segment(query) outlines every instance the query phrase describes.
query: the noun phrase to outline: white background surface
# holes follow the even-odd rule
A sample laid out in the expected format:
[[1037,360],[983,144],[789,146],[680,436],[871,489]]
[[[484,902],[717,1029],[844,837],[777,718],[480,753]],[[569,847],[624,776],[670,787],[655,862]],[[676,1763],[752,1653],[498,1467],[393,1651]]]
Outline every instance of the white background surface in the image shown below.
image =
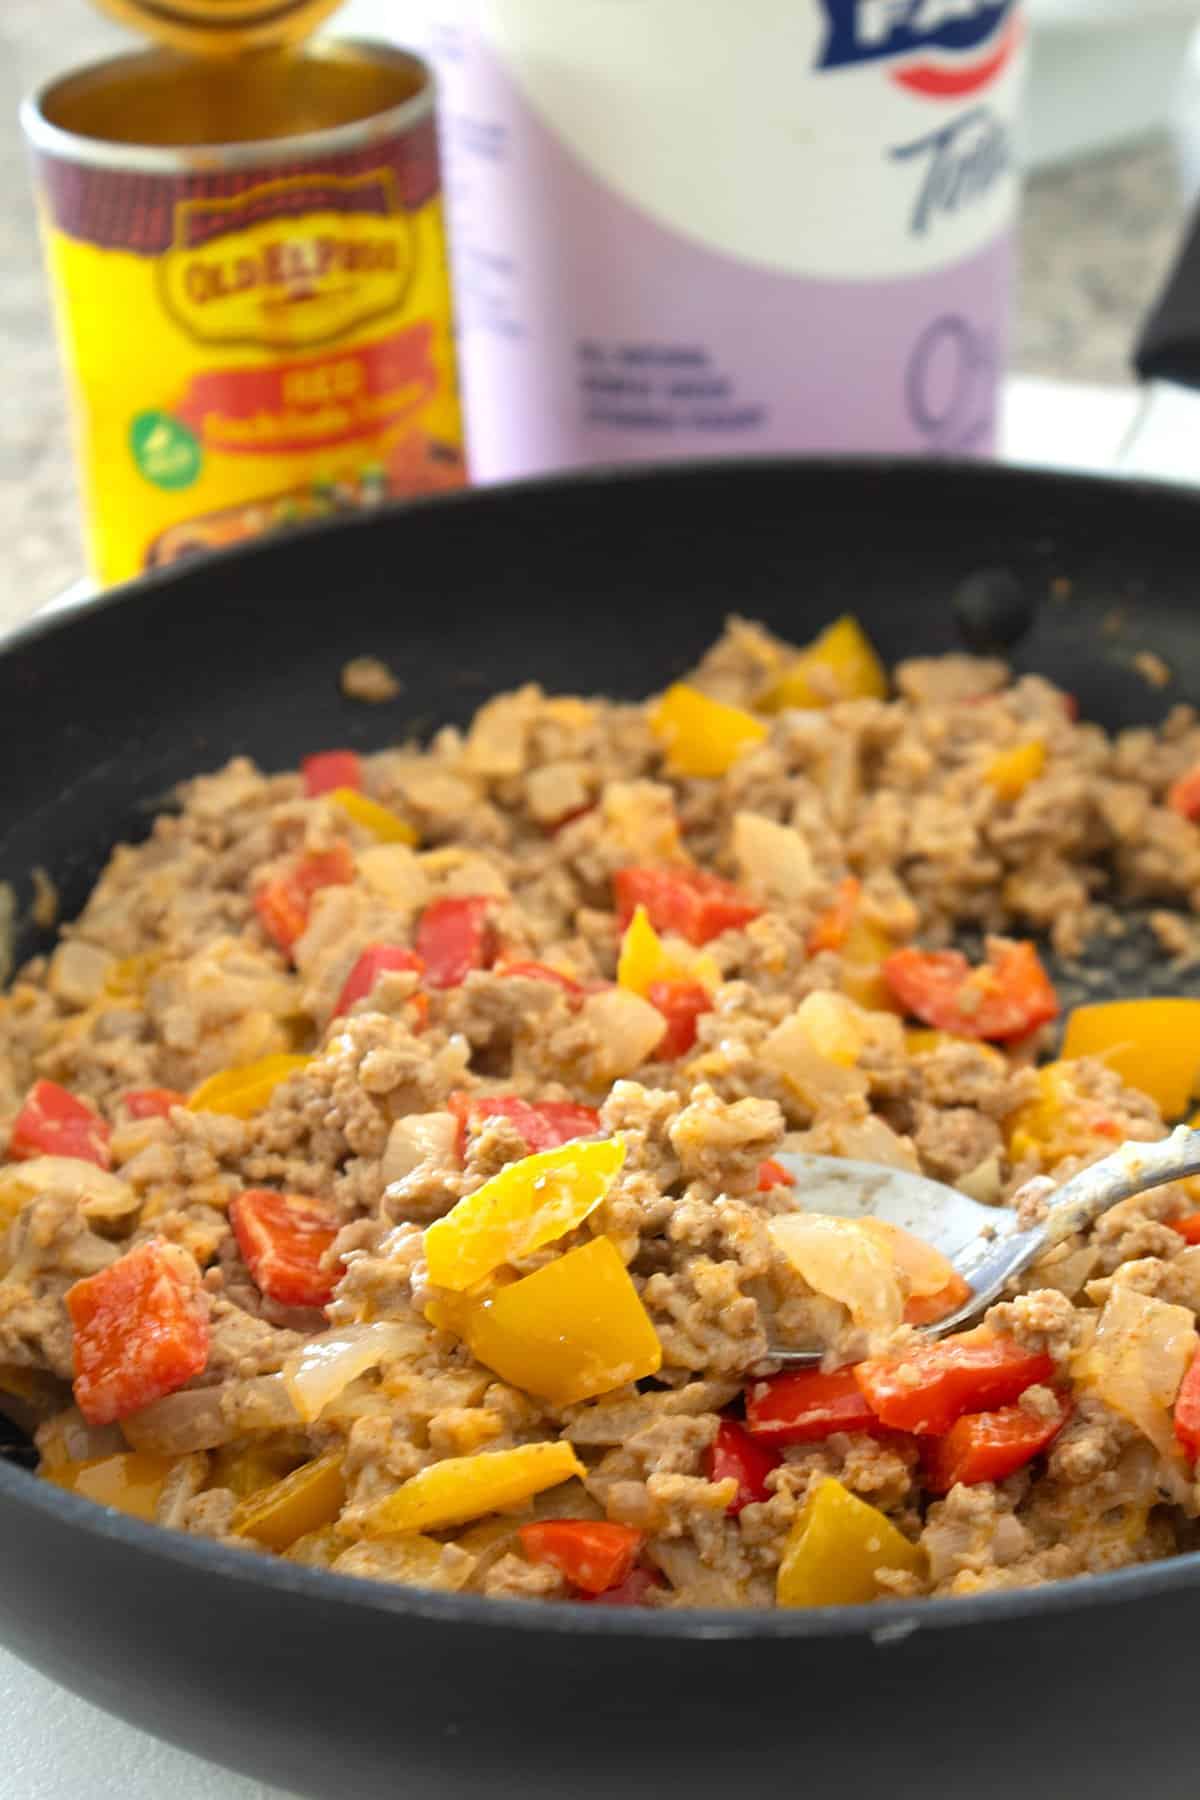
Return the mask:
[[[0,1800],[289,1800],[284,1791],[231,1775],[117,1722],[66,1693],[0,1650]],[[1132,426],[1139,400],[1136,390],[1092,388],[1019,378],[1009,385],[1003,440],[1011,459],[1053,466],[1111,470]],[[1189,411],[1188,428],[1163,438],[1152,459],[1154,472],[1200,481],[1200,434]],[[335,1800],[354,1800],[349,1786]],[[1188,402],[1200,418],[1200,401]]]

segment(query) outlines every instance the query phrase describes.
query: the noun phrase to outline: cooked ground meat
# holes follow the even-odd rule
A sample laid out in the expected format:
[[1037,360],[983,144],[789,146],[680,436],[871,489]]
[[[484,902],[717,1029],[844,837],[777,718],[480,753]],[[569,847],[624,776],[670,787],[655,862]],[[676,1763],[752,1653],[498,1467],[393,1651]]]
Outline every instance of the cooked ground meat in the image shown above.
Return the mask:
[[[838,1574],[804,1563],[814,1509],[835,1507],[845,1564],[870,1553],[878,1598],[1013,1588],[1169,1555],[1192,1542],[1200,1420],[1174,1437],[1171,1408],[1195,1347],[1200,1265],[1187,1184],[1123,1202],[1085,1238],[1061,1243],[987,1315],[982,1342],[1012,1377],[934,1428],[903,1422],[926,1377],[919,1326],[958,1303],[936,1258],[844,1225],[818,1244],[782,1153],[810,1150],[917,1170],[995,1204],[1038,1176],[1027,1210],[1122,1139],[1162,1135],[1159,1107],[1099,1059],[1046,1066],[1054,995],[1021,935],[1043,933],[1065,954],[1112,925],[1114,900],[1153,901],[1157,939],[1180,957],[1194,949],[1200,837],[1176,786],[1200,764],[1200,722],[1177,707],[1160,730],[1106,736],[1049,683],[969,656],[913,661],[846,698],[837,670],[736,619],[690,677],[693,727],[668,699],[641,706],[518,690],[485,704],[469,728],[301,773],[264,774],[242,757],[187,784],[141,845],[117,847],[83,912],[0,999],[0,1402],[36,1418],[45,1477],[111,1503],[154,1507],[159,1523],[370,1579],[558,1603],[588,1595],[657,1607],[804,1604],[839,1597]],[[389,670],[365,657],[344,669],[345,691],[374,702],[398,692]],[[772,1353],[816,1344],[826,1360],[798,1400]],[[965,930],[988,944],[977,972],[933,955]],[[712,744],[732,729],[737,739],[718,770]],[[893,1418],[871,1371],[898,1394]]]

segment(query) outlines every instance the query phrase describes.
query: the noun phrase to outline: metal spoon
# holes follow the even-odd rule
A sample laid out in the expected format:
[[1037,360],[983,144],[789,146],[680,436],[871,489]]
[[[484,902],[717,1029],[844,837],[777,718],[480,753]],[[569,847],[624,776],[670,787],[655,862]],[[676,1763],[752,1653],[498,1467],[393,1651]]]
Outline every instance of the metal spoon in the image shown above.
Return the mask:
[[[796,1193],[805,1211],[848,1218],[875,1217],[897,1224],[943,1253],[972,1288],[971,1298],[950,1315],[921,1329],[934,1340],[973,1319],[1002,1294],[1008,1282],[1062,1240],[1087,1229],[1118,1202],[1158,1186],[1200,1173],[1200,1131],[1181,1126],[1156,1142],[1129,1142],[1057,1188],[1042,1176],[1024,1186],[1007,1207],[986,1206],[941,1183],[882,1165],[823,1156],[781,1152],[777,1159],[796,1176]],[[769,1359],[788,1366],[813,1366],[821,1361],[822,1351],[772,1347]],[[1021,1225],[1020,1203],[1054,1195],[1044,1219],[1030,1227]]]

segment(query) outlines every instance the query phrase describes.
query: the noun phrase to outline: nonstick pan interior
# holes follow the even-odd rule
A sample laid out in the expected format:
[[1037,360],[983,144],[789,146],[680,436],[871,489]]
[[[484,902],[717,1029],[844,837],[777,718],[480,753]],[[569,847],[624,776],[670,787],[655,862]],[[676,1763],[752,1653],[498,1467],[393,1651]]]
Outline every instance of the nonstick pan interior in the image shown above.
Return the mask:
[[[275,768],[325,744],[376,746],[467,717],[488,693],[531,679],[553,689],[641,696],[686,667],[735,610],[802,642],[837,612],[855,611],[887,659],[964,647],[952,599],[979,570],[1008,571],[1030,615],[1011,657],[1075,692],[1083,714],[1109,725],[1156,721],[1174,701],[1200,699],[1200,636],[1195,623],[1200,501],[1181,491],[972,467],[767,462],[592,478],[471,494],[313,531],[153,578],[77,616],[30,629],[0,654],[0,876],[17,888],[22,956],[41,941],[28,918],[33,866],[49,872],[71,917],[116,839],[143,834],[176,780],[242,751]],[[549,1627],[451,1598],[367,1593],[308,1571],[277,1572],[214,1546],[168,1543],[0,1465],[0,1630],[17,1649],[80,1691],[165,1735],[312,1794],[651,1794],[672,1780],[707,1800],[738,1780],[795,1778],[822,1795],[853,1778],[863,1793],[922,1794],[943,1763],[985,1800],[1014,1788],[1050,1792],[1069,1743],[1070,1786],[1107,1800],[1147,1776],[1167,1798],[1192,1792],[1191,1760],[1181,1739],[1200,1558],[1034,1593],[950,1604],[927,1621],[906,1608],[841,1620],[698,1615]],[[405,683],[397,700],[379,708],[346,701],[337,681],[344,660],[363,652],[384,656]],[[1166,687],[1152,687],[1136,658],[1151,650],[1170,670]]]

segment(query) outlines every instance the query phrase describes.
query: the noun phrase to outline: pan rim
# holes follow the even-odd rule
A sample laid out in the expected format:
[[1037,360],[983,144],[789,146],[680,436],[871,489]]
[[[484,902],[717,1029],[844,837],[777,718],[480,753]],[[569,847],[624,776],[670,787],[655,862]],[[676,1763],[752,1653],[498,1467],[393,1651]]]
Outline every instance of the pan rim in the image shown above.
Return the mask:
[[[1078,1576],[1034,1588],[964,1596],[806,1610],[613,1609],[574,1603],[543,1607],[520,1601],[440,1593],[333,1574],[145,1523],[66,1492],[0,1459],[0,1502],[47,1516],[58,1525],[137,1555],[174,1565],[184,1571],[296,1599],[466,1629],[501,1628],[554,1637],[628,1637],[690,1642],[870,1640],[879,1648],[896,1648],[918,1634],[1008,1621],[1049,1618],[1193,1589],[1200,1584],[1200,1551],[1105,1573]],[[60,612],[37,613],[0,639],[0,667],[45,639],[87,628],[92,620],[139,599],[148,600],[230,557],[258,563],[297,538],[368,530],[386,516],[419,516],[435,509],[504,507],[511,494],[553,496],[606,487],[662,483],[751,482],[762,477],[845,472],[849,478],[910,476],[930,466],[910,457],[849,455],[812,457],[789,456],[605,466],[414,498],[361,514],[303,524],[280,538],[261,537],[233,550],[205,553],[99,592]],[[937,471],[971,487],[1042,491],[1100,497],[1117,485],[1123,494],[1200,518],[1200,491],[1184,483],[950,459],[938,462]]]

